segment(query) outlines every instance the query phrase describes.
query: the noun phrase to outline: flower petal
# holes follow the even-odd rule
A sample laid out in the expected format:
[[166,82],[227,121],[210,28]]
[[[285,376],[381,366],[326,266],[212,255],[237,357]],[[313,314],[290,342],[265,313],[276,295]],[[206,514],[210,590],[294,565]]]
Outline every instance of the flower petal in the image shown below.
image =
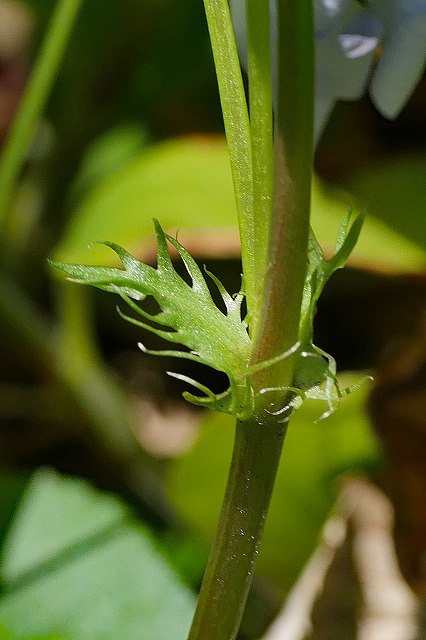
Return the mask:
[[348,19],[348,12],[352,7],[354,0],[315,0],[314,6],[315,14],[315,25],[316,39],[321,38],[332,32],[336,32],[343,21]]
[[426,15],[421,16],[414,16],[396,25],[389,40],[385,41],[383,54],[378,64],[372,80],[370,91],[371,98],[377,109],[386,117],[391,119],[396,117],[405,105],[422,76],[426,58]]

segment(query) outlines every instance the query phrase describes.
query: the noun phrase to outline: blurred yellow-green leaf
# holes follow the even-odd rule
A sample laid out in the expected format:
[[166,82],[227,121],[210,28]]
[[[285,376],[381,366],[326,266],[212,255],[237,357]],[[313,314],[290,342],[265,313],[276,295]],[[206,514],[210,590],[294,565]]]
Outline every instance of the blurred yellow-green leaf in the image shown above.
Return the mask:
[[363,169],[353,176],[349,184],[349,189],[357,196],[358,200],[365,203],[372,214],[396,231],[409,239],[424,250],[426,250],[426,190],[425,186],[426,166],[426,155],[416,155],[391,157],[367,164]]
[[[157,218],[168,233],[179,233],[179,240],[194,256],[237,257],[239,253],[235,207],[227,148],[224,140],[220,137],[179,138],[160,143],[147,148],[125,166],[99,182],[75,210],[53,257],[61,262],[80,262],[88,264],[108,264],[112,257],[105,249],[96,245],[88,250],[88,245],[97,240],[112,240],[143,259],[154,259],[152,218]],[[373,207],[349,264],[384,272],[416,272],[426,266],[426,254],[422,249],[373,215],[375,211]],[[320,242],[328,249],[333,249],[339,224],[348,207],[356,199],[346,192],[327,186],[315,179],[313,183],[312,224]],[[95,176],[96,172],[92,166],[90,173]]]
[[[224,241],[228,241],[234,255],[238,252],[234,198],[226,147],[223,138],[201,137],[168,141],[148,148],[122,170],[108,178],[94,189],[75,212],[70,224],[55,254],[57,261],[104,264],[110,258],[103,248],[95,246],[88,251],[87,245],[96,240],[112,240],[138,256],[144,256],[153,246],[154,237],[152,219],[157,218],[165,230],[174,233],[180,228],[179,241],[191,250],[184,238],[187,233],[199,235],[198,239],[206,249],[212,241],[223,246]],[[221,238],[217,238],[217,230],[221,228]]]

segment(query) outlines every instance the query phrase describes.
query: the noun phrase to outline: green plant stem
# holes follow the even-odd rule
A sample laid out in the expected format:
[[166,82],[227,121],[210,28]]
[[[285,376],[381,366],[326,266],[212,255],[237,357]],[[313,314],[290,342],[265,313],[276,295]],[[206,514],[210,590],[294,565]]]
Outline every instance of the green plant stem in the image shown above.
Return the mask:
[[278,465],[285,432],[284,425],[278,425],[270,421],[263,423],[254,420],[237,424],[231,467],[217,534],[209,559],[202,586],[198,604],[189,636],[189,640],[232,640],[237,634],[251,581]]
[[[259,362],[276,356],[290,348],[297,340],[303,289],[306,273],[310,207],[310,193],[313,147],[313,0],[278,0],[279,32],[282,36],[277,47],[278,73],[278,95],[275,122],[275,143],[274,156],[275,178],[268,265],[265,275],[259,328],[254,337],[255,343],[253,362]],[[255,415],[252,420],[237,424],[232,463],[217,533],[204,578],[189,640],[232,640],[236,637],[252,578],[256,558],[270,501],[285,434],[285,426],[274,421],[266,410],[271,401],[283,399],[283,391],[277,391],[274,397],[257,393],[263,387],[286,387],[292,383],[294,358],[286,358],[282,362],[255,375],[253,381],[255,389]]]
[[[274,147],[275,177],[268,270],[266,274],[262,301],[260,331],[255,337],[253,362],[266,360],[286,351],[297,342],[302,297],[307,265],[307,249],[309,232],[311,183],[313,148],[313,89],[314,85],[313,42],[313,13],[311,0],[282,0],[278,2],[279,34],[283,34],[278,45],[278,94],[274,133],[275,143]],[[287,358],[256,377],[255,387],[285,387],[291,384],[294,358]],[[262,397],[265,404],[275,400],[271,395],[257,396],[257,410],[262,409]]]
[[248,63],[250,120],[253,167],[253,204],[255,249],[254,254],[254,270],[256,287],[254,308],[250,312],[250,331],[252,336],[257,334],[264,280],[268,262],[268,257],[274,177],[273,154],[272,93],[269,0],[247,0]]
[[253,309],[255,294],[255,233],[253,213],[253,176],[250,126],[247,106],[237,50],[231,20],[228,0],[204,0],[205,9],[216,71],[226,136],[228,145],[235,195],[240,236],[245,290],[248,310]]
[[64,50],[76,18],[82,0],[59,0],[51,19],[50,24],[18,111],[2,153],[0,168],[0,231],[3,235],[9,223],[10,207],[15,187],[36,128],[58,70]]

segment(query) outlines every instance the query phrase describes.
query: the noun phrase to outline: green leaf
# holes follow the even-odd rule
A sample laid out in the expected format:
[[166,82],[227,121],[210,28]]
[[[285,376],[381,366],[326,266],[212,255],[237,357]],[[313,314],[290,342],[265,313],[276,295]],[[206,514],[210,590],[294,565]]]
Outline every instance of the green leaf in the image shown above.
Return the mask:
[[324,252],[312,229],[310,233],[308,249],[308,266],[304,290],[300,323],[299,338],[303,349],[313,344],[313,325],[317,302],[326,284],[335,271],[345,266],[358,241],[366,214],[358,214],[351,225],[352,212],[350,210],[342,220],[337,234],[336,247],[336,252],[328,261],[325,257]]
[[308,266],[304,286],[298,336],[298,346],[292,384],[288,387],[266,387],[259,392],[263,394],[280,391],[289,398],[281,405],[269,407],[271,415],[280,416],[278,422],[287,422],[293,409],[298,409],[306,399],[326,400],[328,408],[319,419],[327,418],[335,411],[343,397],[357,390],[369,378],[366,377],[346,388],[342,388],[337,377],[337,366],[333,357],[314,345],[314,320],[318,300],[327,282],[335,271],[344,267],[356,245],[364,220],[364,214],[359,214],[351,224],[352,214],[350,210],[343,219],[338,230],[336,245],[336,252],[328,261],[312,229],[310,231],[308,250]]
[[336,253],[328,262],[325,266],[327,271],[328,278],[337,270],[343,268],[348,261],[358,241],[366,216],[365,212],[358,214],[352,222],[352,212],[350,209],[343,219],[338,231],[336,242]]
[[[157,268],[141,263],[121,247],[110,242],[102,243],[113,249],[122,262],[124,269],[67,264],[52,262],[54,266],[68,274],[72,282],[91,285],[101,289],[119,294],[128,304],[135,313],[152,322],[168,328],[161,329],[138,319],[120,314],[131,322],[168,340],[179,343],[188,348],[189,352],[162,351],[152,352],[140,345],[145,352],[190,359],[222,371],[228,376],[230,385],[228,393],[216,395],[203,386],[188,378],[184,379],[206,395],[200,398],[186,392],[185,397],[195,404],[209,405],[243,419],[247,418],[253,410],[252,392],[248,377],[248,367],[251,345],[246,323],[241,318],[242,293],[232,298],[215,276],[211,277],[220,291],[226,310],[226,315],[214,303],[204,277],[196,262],[178,241],[164,233],[159,223],[155,221],[157,240]],[[174,247],[182,259],[191,279],[190,286],[174,269],[167,245],[167,241]],[[132,300],[143,301],[148,295],[153,296],[160,307],[160,312],[155,315],[150,314],[136,305]],[[179,374],[172,374],[183,379]]]
[[[369,426],[363,407],[367,390],[365,386],[343,400],[338,412],[319,425],[313,423],[319,413],[317,402],[307,401],[293,417],[289,426],[259,557],[256,567],[260,574],[274,580],[284,588],[289,589],[316,546],[318,534],[334,503],[338,492],[338,479],[342,473],[371,469],[378,459],[378,446]],[[184,521],[207,542],[211,542],[216,526],[230,463],[233,437],[232,418],[219,414],[208,414],[202,427],[199,439],[190,452],[171,464],[167,480],[169,496]]]
[[[184,375],[168,372],[174,377],[191,385],[205,395],[197,396],[186,391],[183,396],[192,403],[234,415],[240,420],[245,421],[252,415],[254,408],[254,393],[251,383],[251,375],[279,362],[295,352],[300,347],[306,349],[308,344],[298,342],[285,352],[271,359],[250,365],[251,351],[252,346],[246,322],[241,318],[242,293],[231,297],[217,278],[208,272],[222,297],[226,310],[224,314],[214,303],[204,277],[196,262],[178,241],[164,233],[159,223],[154,221],[157,238],[157,269],[140,262],[123,248],[111,242],[102,243],[114,250],[123,264],[124,269],[95,266],[68,264],[51,261],[52,266],[64,271],[74,283],[90,285],[119,295],[143,321],[119,311],[120,315],[130,322],[167,340],[184,345],[190,351],[151,351],[139,342],[140,348],[147,354],[183,358],[204,364],[225,373],[229,380],[229,389],[222,393],[215,394],[202,384]],[[168,241],[181,257],[191,279],[190,285],[175,270],[168,249]],[[133,301],[142,301],[148,296],[153,296],[161,310],[153,316]],[[335,385],[340,397],[346,390],[341,394],[336,380]],[[264,389],[259,393],[272,391],[275,389]],[[156,325],[167,327],[160,330]],[[322,262],[317,270],[324,267]]]
[[[100,501],[100,494],[85,483],[81,483],[70,478],[62,477],[48,469],[42,469],[33,476],[20,502],[18,511],[9,530],[2,554],[1,565],[1,579],[7,585],[19,581],[36,566],[47,564],[64,550],[78,545],[82,540],[89,539],[102,531],[112,527],[129,516],[129,509],[110,494],[105,494]],[[61,528],[57,532],[53,524],[59,518]],[[75,518],[77,505],[79,518]]]
[[35,474],[13,522],[4,548],[0,570],[4,588],[0,603],[0,619],[6,628],[13,630],[19,640],[31,635],[63,634],[68,640],[105,640],[111,638],[159,640],[184,640],[191,620],[195,597],[172,572],[148,530],[135,520],[128,508],[115,498],[101,493],[80,480],[63,477],[53,471],[42,469]]

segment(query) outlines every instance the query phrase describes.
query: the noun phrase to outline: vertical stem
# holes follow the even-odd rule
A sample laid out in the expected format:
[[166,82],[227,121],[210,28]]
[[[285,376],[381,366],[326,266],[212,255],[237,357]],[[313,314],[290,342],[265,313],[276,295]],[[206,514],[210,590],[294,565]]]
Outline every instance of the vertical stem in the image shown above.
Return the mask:
[[255,248],[254,252],[255,296],[255,304],[251,312],[250,330],[252,337],[257,334],[264,280],[268,262],[268,257],[274,176],[273,157],[272,88],[271,68],[270,23],[269,0],[247,0],[248,65],[251,142],[253,162],[253,200]]
[[[265,279],[259,328],[254,337],[254,362],[265,360],[283,353],[297,341],[300,312],[307,262],[310,204],[310,190],[312,163],[313,77],[313,0],[277,0],[279,21],[278,66],[278,96],[275,123],[275,180],[268,267]],[[217,534],[211,552],[189,640],[232,640],[236,637],[251,581],[285,435],[285,426],[274,422],[265,410],[271,399],[257,393],[262,386],[287,386],[291,383],[293,363],[290,357],[254,376],[255,414],[252,420],[237,424],[232,463]]]
[[250,126],[247,106],[237,50],[232,25],[228,0],[204,0],[205,9],[216,71],[225,130],[228,146],[235,195],[241,246],[247,305],[250,311],[254,303],[255,281],[255,244],[253,211],[252,172],[252,163]]
[[82,0],[58,0],[53,16],[31,76],[23,99],[2,153],[0,169],[0,232],[4,232],[8,219],[13,192],[35,130],[60,64],[65,47],[75,21]]
[[259,423],[255,420],[243,423],[237,423],[234,449],[229,478],[217,533],[210,556],[202,585],[200,597],[188,640],[231,640],[235,638],[238,631],[253,573],[255,561],[257,555],[271,496],[285,433],[284,425],[277,425],[272,422]]
[[[313,13],[312,0],[281,0],[278,4],[278,32],[280,39],[278,46],[278,93],[274,137],[275,178],[268,271],[265,278],[260,331],[256,338],[253,361],[266,360],[286,351],[297,341],[301,304],[306,271],[310,212],[310,199],[313,149],[313,88],[314,84],[313,63]],[[258,376],[256,381],[257,389],[261,386],[287,386],[291,383],[293,359],[287,358]],[[273,399],[269,394],[268,401]]]

